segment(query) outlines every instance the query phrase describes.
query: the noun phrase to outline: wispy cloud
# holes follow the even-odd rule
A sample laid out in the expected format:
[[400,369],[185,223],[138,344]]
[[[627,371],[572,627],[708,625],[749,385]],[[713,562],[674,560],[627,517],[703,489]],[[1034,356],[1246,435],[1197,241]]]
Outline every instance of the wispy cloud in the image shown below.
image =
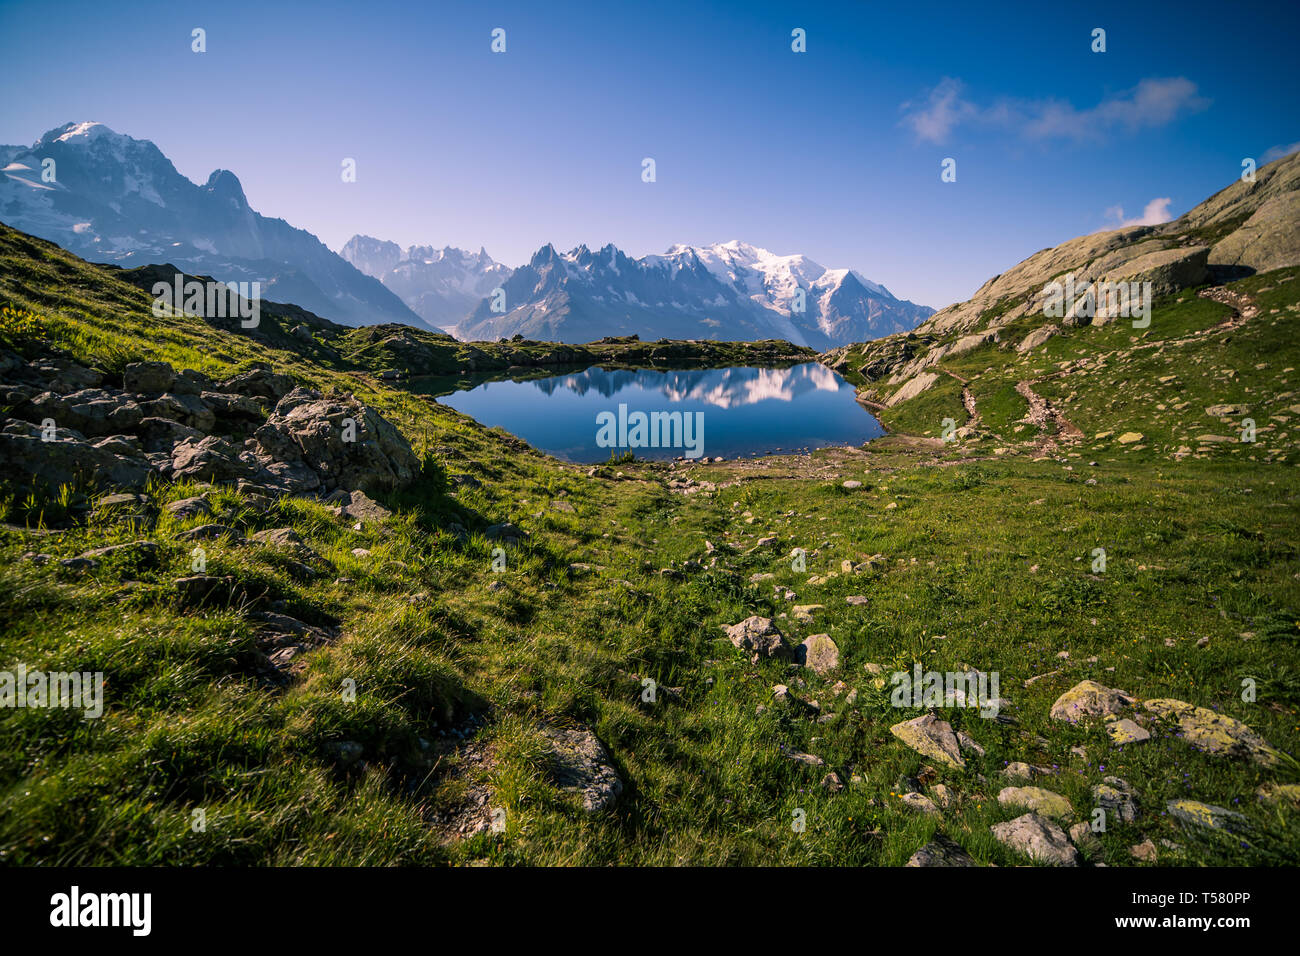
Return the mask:
[[1211,101],[1199,95],[1196,84],[1184,77],[1142,79],[1134,88],[1106,97],[1094,106],[1081,109],[1064,100],[1022,100],[1003,98],[983,107],[964,96],[964,86],[959,79],[945,77],[922,99],[901,103],[902,125],[912,130],[918,141],[939,144],[947,142],[952,132],[962,124],[1009,130],[1029,140],[1067,140],[1077,142],[1103,139],[1117,132],[1129,133],[1166,125],[1181,117],[1205,109]]
[[1279,145],[1272,147],[1264,152],[1260,158],[1260,165],[1266,164],[1300,150],[1300,140],[1286,145]]
[[1105,213],[1106,219],[1112,223],[1106,229],[1125,228],[1133,226],[1154,225],[1168,222],[1173,218],[1169,210],[1172,201],[1170,197],[1153,198],[1148,202],[1139,216],[1132,218],[1125,218],[1123,207],[1119,205],[1108,208]]

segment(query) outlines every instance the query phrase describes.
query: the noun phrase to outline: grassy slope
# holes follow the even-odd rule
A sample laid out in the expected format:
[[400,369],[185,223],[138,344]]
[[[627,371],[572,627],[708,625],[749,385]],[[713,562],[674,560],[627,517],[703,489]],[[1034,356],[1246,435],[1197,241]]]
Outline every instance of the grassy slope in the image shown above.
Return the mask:
[[[1115,773],[1137,787],[1142,817],[1100,835],[1105,862],[1131,865],[1127,847],[1146,837],[1176,842],[1160,859],[1229,864],[1298,862],[1300,835],[1294,817],[1254,801],[1260,783],[1300,781],[1294,760],[1271,769],[1199,754],[1171,735],[1118,752],[1097,728],[1050,723],[1046,711],[1059,692],[1088,676],[1145,696],[1174,696],[1237,716],[1289,754],[1300,740],[1296,468],[1271,458],[1295,459],[1281,426],[1251,450],[1215,446],[1202,458],[1169,459],[1183,429],[1135,356],[1110,361],[1104,389],[1062,378],[1060,400],[1085,432],[1150,431],[1140,450],[1103,441],[1052,456],[994,452],[1023,433],[947,450],[890,437],[869,449],[706,466],[627,465],[589,477],[337,360],[274,351],[187,318],[153,320],[144,295],[49,247],[26,249],[9,236],[0,251],[0,299],[39,312],[50,340],[109,370],[146,355],[219,374],[263,359],[317,386],[343,386],[384,410],[449,472],[481,479],[449,496],[437,480],[402,496],[387,527],[356,532],[315,503],[288,500],[262,512],[227,490],[214,495],[219,521],[251,531],[293,525],[339,572],[305,584],[268,548],[211,544],[208,567],[264,582],[305,621],[342,624],[343,639],[310,655],[306,679],[285,691],[267,691],[250,677],[251,625],[237,610],[179,611],[172,579],[189,572],[188,548],[170,537],[180,525],[150,509],[146,535],[164,545],[158,566],[107,565],[86,576],[18,560],[28,549],[64,556],[143,535],[107,513],[51,534],[7,527],[0,535],[0,664],[108,673],[106,717],[94,722],[60,710],[0,711],[0,860],[22,863],[425,863],[486,858],[499,863],[901,863],[939,828],[984,862],[1022,863],[989,836],[988,825],[1019,813],[996,803],[1002,765],[1015,759],[1060,767],[1045,785],[1066,795],[1086,819],[1090,786]],[[988,750],[967,772],[939,771],[962,802],[939,818],[919,816],[898,802],[896,781],[928,763],[889,735],[889,725],[922,712],[894,710],[864,665],[906,669],[916,660],[935,671],[970,665],[997,672],[1014,726],[946,713]],[[1299,284],[1275,284],[1279,311],[1232,334],[1244,361],[1234,382],[1191,373],[1231,361],[1219,342],[1179,353],[1168,366],[1183,378],[1178,402],[1278,402],[1266,384],[1300,361],[1279,317],[1293,319]],[[788,638],[827,631],[841,646],[840,678],[859,695],[850,707],[822,680],[773,661],[751,666],[720,631],[748,614],[787,613],[760,571],[824,608],[812,626],[777,620]],[[614,812],[591,818],[547,781],[540,721],[587,723],[607,745],[630,786]],[[1022,368],[996,368],[1008,354],[991,347],[954,359],[996,431],[1014,428],[1013,384]],[[444,845],[434,812],[456,807],[481,774],[507,810],[507,833]],[[1255,829],[1246,840],[1188,833],[1162,814],[1164,801],[1182,795],[1240,809]],[[421,748],[475,712],[492,759],[471,767]],[[1128,349],[1130,332],[1114,326],[1053,340],[1047,355],[1013,359],[1046,371],[1078,350]],[[909,402],[883,415],[891,427],[938,433],[934,415],[964,421],[958,386],[929,409]],[[533,532],[496,575],[482,527],[506,519]],[[1193,301],[1161,304],[1152,328],[1213,323],[1223,310]],[[771,685],[785,683],[836,716],[820,724],[772,702]],[[879,553],[874,569],[812,585],[808,578]],[[345,739],[364,744],[364,762],[341,768],[329,745]],[[690,475],[716,482],[688,496],[669,489],[665,479]],[[817,786],[826,768],[861,781],[834,795]],[[817,753],[829,766],[816,771],[783,758],[782,748]],[[682,691],[640,703],[642,676]],[[194,493],[193,487],[157,486],[154,506]],[[781,556],[797,545],[811,552],[806,574]],[[1107,572],[1089,578],[1090,551],[1107,548]],[[1242,676],[1260,680],[1258,703],[1239,700]],[[717,567],[697,567],[708,540],[721,548]],[[744,554],[768,533],[779,537],[777,550]],[[446,529],[456,520],[472,532],[463,545]],[[207,832],[190,830],[194,809],[206,810]],[[795,808],[807,811],[807,832],[791,830]],[[346,677],[358,683],[355,704],[339,693]]]

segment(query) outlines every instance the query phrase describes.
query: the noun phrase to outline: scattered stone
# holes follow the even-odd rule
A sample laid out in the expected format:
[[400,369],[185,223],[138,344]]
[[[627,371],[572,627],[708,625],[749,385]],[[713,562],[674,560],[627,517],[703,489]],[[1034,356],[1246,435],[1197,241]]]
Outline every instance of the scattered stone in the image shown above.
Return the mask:
[[965,769],[965,759],[961,756],[959,742],[950,724],[932,715],[927,715],[893,725],[890,729],[891,733],[908,746],[925,756],[938,760],[958,769]]
[[994,837],[1009,848],[1026,855],[1037,862],[1061,866],[1077,866],[1079,853],[1070,842],[1066,834],[1058,825],[1034,812],[1030,812],[1012,820],[997,824],[990,828]]
[[1133,822],[1138,814],[1135,799],[1136,793],[1128,782],[1118,777],[1108,776],[1103,779],[1103,783],[1094,786],[1091,792],[1096,806],[1103,809],[1109,814],[1113,814],[1122,822]]
[[850,490],[856,489],[862,487],[862,482],[857,480],[847,480],[842,483],[841,487]]
[[1148,838],[1141,843],[1130,846],[1129,851],[1131,856],[1135,859],[1141,862],[1154,862],[1157,857],[1157,849],[1153,841]]
[[957,844],[945,836],[937,833],[931,841],[914,853],[905,864],[908,867],[969,867],[977,865],[975,860]]
[[1050,708],[1051,719],[1075,722],[1084,717],[1118,715],[1134,705],[1135,699],[1125,692],[1104,686],[1092,680],[1085,680],[1062,694]]
[[1171,816],[1183,822],[1206,828],[1233,832],[1244,828],[1247,819],[1243,815],[1235,811],[1189,799],[1178,799],[1167,802],[1167,809]]
[[899,797],[903,804],[913,810],[928,814],[937,814],[941,811],[930,798],[918,792],[906,792],[900,794]]
[[815,634],[806,638],[796,649],[796,661],[812,670],[820,676],[824,676],[838,667],[839,657],[838,647],[828,634]]
[[566,729],[550,727],[542,729],[552,744],[551,761],[552,775],[560,789],[580,796],[584,809],[589,812],[599,812],[612,806],[622,793],[624,784],[604,746],[590,730],[584,727]]
[[846,597],[846,603],[851,606],[862,606],[869,603],[868,597],[861,595],[851,595]]
[[838,774],[833,771],[826,774],[820,784],[821,787],[833,793],[843,791],[844,785]]
[[1101,848],[1100,842],[1092,831],[1089,822],[1080,822],[1069,828],[1069,836],[1072,843],[1079,849],[1089,853],[1095,852]]
[[1290,784],[1270,783],[1257,788],[1256,795],[1259,800],[1269,805],[1286,804],[1294,808],[1300,808],[1300,784]]
[[178,519],[187,519],[200,516],[209,516],[213,512],[206,494],[175,501],[165,506],[165,510]]
[[790,653],[772,619],[758,616],[752,616],[726,629],[727,635],[735,647],[751,653],[753,662],[763,658],[787,658]]
[[1150,732],[1129,718],[1124,719],[1107,721],[1106,729],[1112,740],[1117,745],[1122,745],[1146,742],[1151,736]]
[[813,613],[824,610],[824,605],[818,604],[812,604],[810,605],[797,605],[792,608],[792,614],[798,620],[804,623],[813,623]]
[[1130,444],[1138,442],[1144,438],[1143,434],[1136,432],[1125,432],[1118,437],[1117,441],[1121,444]]

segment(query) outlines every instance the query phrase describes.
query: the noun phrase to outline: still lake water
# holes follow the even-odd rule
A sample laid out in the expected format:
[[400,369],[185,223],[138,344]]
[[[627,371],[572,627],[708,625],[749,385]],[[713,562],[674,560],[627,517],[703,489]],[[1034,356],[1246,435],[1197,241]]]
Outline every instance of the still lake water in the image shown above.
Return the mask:
[[[579,372],[526,381],[493,381],[437,399],[487,426],[502,428],[555,457],[572,462],[593,463],[607,461],[612,453],[630,451],[639,458],[668,459],[681,455],[731,458],[857,444],[884,434],[881,425],[855,399],[855,389],[834,372],[816,362],[780,369],[742,367],[696,370],[607,370],[596,366]],[[637,413],[683,413],[681,423],[668,427],[661,418],[655,419],[657,428],[637,430]],[[646,447],[645,435],[652,431],[675,438],[674,447]],[[703,426],[698,437],[694,426]]]

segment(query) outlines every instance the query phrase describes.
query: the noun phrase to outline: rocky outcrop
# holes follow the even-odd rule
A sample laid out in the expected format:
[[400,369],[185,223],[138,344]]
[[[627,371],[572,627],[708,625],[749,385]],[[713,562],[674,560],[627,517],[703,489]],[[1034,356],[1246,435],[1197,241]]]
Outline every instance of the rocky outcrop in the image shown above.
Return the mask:
[[0,390],[17,417],[0,424],[0,466],[21,487],[72,485],[139,490],[152,475],[207,482],[251,482],[270,492],[324,495],[338,490],[362,496],[348,507],[364,512],[367,493],[387,492],[408,485],[418,474],[421,465],[408,442],[388,420],[352,396],[328,396],[306,389],[294,389],[291,377],[261,365],[218,383],[193,370],[177,371],[163,361],[128,363],[122,375],[123,389],[107,387],[104,374],[57,355],[27,361],[13,353],[0,351]]
[[389,421],[351,396],[337,397],[298,387],[281,399],[264,425],[255,432],[252,453],[267,474],[270,483],[294,492],[327,492],[339,489],[376,493],[390,491],[410,484],[419,472],[420,463],[409,443]]

